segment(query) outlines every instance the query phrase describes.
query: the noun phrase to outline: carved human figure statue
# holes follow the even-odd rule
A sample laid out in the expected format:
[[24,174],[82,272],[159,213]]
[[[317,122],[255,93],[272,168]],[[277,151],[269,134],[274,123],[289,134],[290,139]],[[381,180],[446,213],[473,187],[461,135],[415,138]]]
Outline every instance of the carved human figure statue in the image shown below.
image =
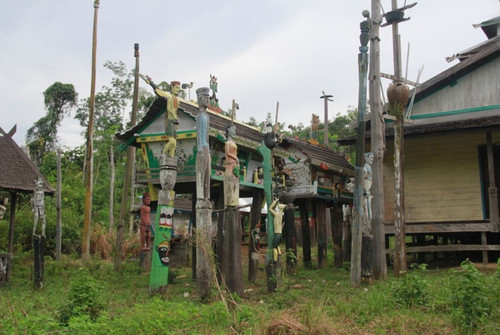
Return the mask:
[[237,156],[237,144],[233,141],[233,137],[236,129],[234,125],[229,125],[226,130],[226,136],[227,140],[225,146],[225,171],[226,175],[233,175],[237,177],[239,176],[239,160]]
[[239,160],[237,156],[237,146],[233,139],[235,132],[235,125],[231,125],[226,128],[225,158],[225,162],[224,189],[224,202],[225,206],[233,207],[238,206],[239,202]]
[[150,207],[151,199],[150,194],[146,192],[147,193],[143,193],[142,202],[140,209],[140,241],[142,250],[150,250],[151,246],[150,247],[151,237],[151,220],[150,211],[151,211]]
[[36,230],[39,218],[40,218],[42,222],[41,231],[41,236],[45,236],[46,219],[44,207],[44,192],[42,188],[43,186],[43,180],[39,177],[35,182],[35,187],[32,200],[31,199],[33,214],[34,212],[34,218],[33,235],[36,235]]
[[371,233],[371,219],[372,217],[371,204],[372,194],[371,196],[372,177],[372,173],[373,153],[368,151],[365,155],[365,163],[363,169],[363,203],[363,232],[368,235]]
[[157,95],[166,99],[167,101],[166,111],[165,128],[165,132],[168,137],[167,142],[163,150],[163,154],[170,157],[174,157],[176,146],[176,131],[178,124],[178,111],[179,101],[178,96],[181,90],[179,81],[173,81],[170,83],[171,87],[171,92],[163,91],[158,88],[152,81],[150,77],[146,77],[146,82],[151,85]]
[[277,256],[281,254],[280,250],[279,245],[281,239],[284,222],[283,218],[286,205],[279,202],[279,199],[275,199],[269,208],[270,211],[273,216],[274,232],[272,244],[274,260],[277,260]]
[[197,198],[202,199],[210,199],[210,179],[211,159],[209,147],[209,116],[206,110],[209,106],[209,88],[203,87],[196,90],[199,110],[196,120],[197,136],[197,146],[196,167],[197,165],[196,184]]
[[[353,219],[352,214],[352,208],[353,208],[352,204],[344,204],[343,206],[342,204],[343,218],[343,240],[350,240],[351,238],[351,226]],[[350,176],[349,178],[349,182],[344,186],[345,190],[349,192],[354,193],[355,184],[355,180],[354,176]]]
[[7,211],[7,208],[8,198],[6,197],[2,199],[0,203],[0,220],[3,219],[4,216],[6,211]]

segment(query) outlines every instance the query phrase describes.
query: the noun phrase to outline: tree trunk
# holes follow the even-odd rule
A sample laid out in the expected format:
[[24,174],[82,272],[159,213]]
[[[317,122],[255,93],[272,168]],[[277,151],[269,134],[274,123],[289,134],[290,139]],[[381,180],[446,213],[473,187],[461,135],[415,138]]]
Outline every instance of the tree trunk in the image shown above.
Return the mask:
[[114,227],[114,214],[113,216],[114,208],[114,186],[115,174],[114,153],[114,149],[112,145],[110,147],[110,186],[109,207],[109,232],[113,231]]

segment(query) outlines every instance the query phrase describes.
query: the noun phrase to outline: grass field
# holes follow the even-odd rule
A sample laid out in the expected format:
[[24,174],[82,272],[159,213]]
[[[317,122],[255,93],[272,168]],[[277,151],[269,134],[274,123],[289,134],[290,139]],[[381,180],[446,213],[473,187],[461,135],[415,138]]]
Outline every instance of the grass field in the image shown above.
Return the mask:
[[256,283],[244,282],[244,298],[229,294],[221,287],[214,285],[211,300],[202,303],[196,296],[196,284],[191,280],[191,268],[183,267],[173,269],[175,278],[163,295],[150,295],[148,286],[149,274],[141,272],[136,261],[125,260],[121,273],[114,272],[111,261],[93,260],[83,268],[79,259],[64,257],[60,263],[46,257],[43,289],[34,290],[32,267],[33,263],[29,254],[16,256],[11,281],[6,287],[0,287],[0,334],[280,334],[457,334],[461,333],[500,334],[500,270],[497,264],[484,265],[468,263],[461,267],[428,270],[423,266],[418,267],[399,278],[394,278],[389,271],[387,281],[367,282],[357,289],[350,285],[349,272],[346,268],[334,268],[330,259],[326,269],[308,269],[299,264],[297,275],[280,274],[277,291],[273,294],[267,293],[265,271],[260,271]]

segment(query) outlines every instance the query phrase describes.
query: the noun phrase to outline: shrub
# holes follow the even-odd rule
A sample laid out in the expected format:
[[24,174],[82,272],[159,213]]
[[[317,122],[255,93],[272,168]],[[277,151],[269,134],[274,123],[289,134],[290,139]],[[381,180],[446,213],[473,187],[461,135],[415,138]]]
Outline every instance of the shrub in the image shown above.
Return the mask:
[[403,272],[401,279],[396,282],[395,281],[394,290],[395,299],[398,304],[409,307],[420,306],[426,305],[428,301],[428,295],[426,291],[429,286],[425,273],[427,266],[426,264],[412,264],[410,267],[411,271]]
[[487,294],[488,293],[487,286],[484,275],[481,274],[473,263],[467,259],[461,263],[461,269],[455,273],[455,277],[452,283],[452,294],[451,298],[452,304],[452,313],[454,324],[465,333],[474,333],[479,327],[484,319],[488,317],[490,310]]
[[96,321],[100,314],[107,307],[102,295],[104,287],[103,284],[90,276],[87,272],[84,272],[71,282],[67,302],[59,309],[58,316],[58,321],[64,325],[68,325],[71,318],[76,317],[86,316],[92,321]]

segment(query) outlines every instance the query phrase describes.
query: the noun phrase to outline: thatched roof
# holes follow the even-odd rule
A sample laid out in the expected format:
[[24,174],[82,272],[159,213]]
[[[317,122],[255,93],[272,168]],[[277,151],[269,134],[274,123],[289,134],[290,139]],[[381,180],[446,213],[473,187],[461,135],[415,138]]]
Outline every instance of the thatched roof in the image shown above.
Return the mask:
[[7,134],[0,126],[0,190],[3,190],[11,192],[29,193],[34,191],[35,187],[35,182],[38,178],[42,178],[43,182],[43,189],[46,194],[52,195],[56,192],[53,188],[42,174],[20,147],[16,144],[12,137],[15,132],[15,127]]

